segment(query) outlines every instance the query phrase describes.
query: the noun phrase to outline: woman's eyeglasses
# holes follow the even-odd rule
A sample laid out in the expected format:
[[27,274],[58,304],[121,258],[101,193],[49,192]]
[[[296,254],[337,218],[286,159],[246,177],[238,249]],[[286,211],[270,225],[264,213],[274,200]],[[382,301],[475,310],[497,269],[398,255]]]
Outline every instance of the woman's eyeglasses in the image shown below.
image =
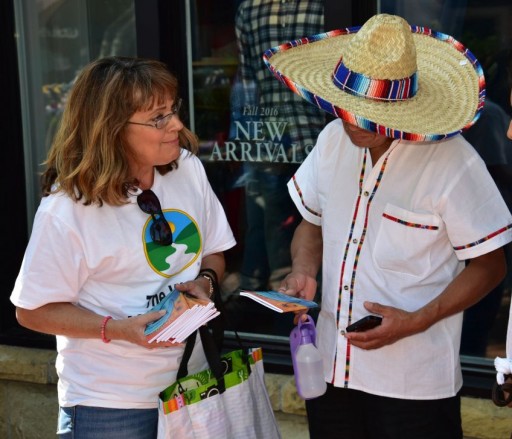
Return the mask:
[[168,223],[163,214],[159,200],[155,193],[152,190],[148,189],[141,192],[137,197],[137,202],[141,210],[152,216],[153,222],[150,227],[150,234],[152,241],[156,244],[167,246],[173,243],[172,231]]
[[178,114],[180,110],[182,103],[182,98],[178,98],[174,104],[171,109],[171,112],[166,115],[156,118],[150,123],[142,123],[130,121],[126,123],[132,124],[153,127],[160,130],[165,128],[168,124],[174,115]]

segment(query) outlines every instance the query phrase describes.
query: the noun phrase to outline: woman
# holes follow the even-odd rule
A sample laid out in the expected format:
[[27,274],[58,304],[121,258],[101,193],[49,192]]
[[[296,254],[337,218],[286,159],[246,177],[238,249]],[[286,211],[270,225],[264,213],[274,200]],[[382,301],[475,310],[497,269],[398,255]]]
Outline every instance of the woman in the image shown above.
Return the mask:
[[[225,265],[223,252],[236,244],[222,208],[211,188],[200,160],[194,155],[198,149],[197,139],[181,122],[177,80],[162,63],[152,60],[113,57],[97,60],[86,66],[76,79],[46,163],[46,169],[42,177],[43,198],[36,215],[32,233],[11,299],[16,306],[18,323],[33,330],[56,335],[58,354],[56,366],[59,377],[58,391],[60,408],[58,434],[62,437],[156,438],[158,393],[175,379],[183,348],[170,342],[148,343],[144,333],[147,324],[160,318],[164,313],[149,311],[174,289],[202,298],[209,298],[216,281],[223,276]],[[194,370],[206,367],[202,350],[195,347],[192,361]]]

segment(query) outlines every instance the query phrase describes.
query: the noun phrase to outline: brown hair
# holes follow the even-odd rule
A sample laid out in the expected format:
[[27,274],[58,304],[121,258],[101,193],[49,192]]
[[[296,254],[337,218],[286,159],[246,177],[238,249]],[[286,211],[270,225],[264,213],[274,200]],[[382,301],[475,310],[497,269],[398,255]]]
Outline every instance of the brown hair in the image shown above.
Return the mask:
[[[155,60],[120,57],[107,57],[92,62],[81,71],[72,87],[60,124],[45,162],[46,168],[41,177],[43,196],[62,191],[76,201],[82,200],[84,204],[100,204],[121,205],[126,203],[128,190],[139,183],[129,173],[126,145],[124,134],[126,123],[135,112],[149,110],[156,104],[160,105],[168,99],[176,99],[178,92],[178,83],[176,77],[170,73],[165,64]],[[180,146],[195,154],[199,151],[197,137],[185,127],[179,133]],[[177,160],[156,168],[161,175],[165,174],[178,166]]]

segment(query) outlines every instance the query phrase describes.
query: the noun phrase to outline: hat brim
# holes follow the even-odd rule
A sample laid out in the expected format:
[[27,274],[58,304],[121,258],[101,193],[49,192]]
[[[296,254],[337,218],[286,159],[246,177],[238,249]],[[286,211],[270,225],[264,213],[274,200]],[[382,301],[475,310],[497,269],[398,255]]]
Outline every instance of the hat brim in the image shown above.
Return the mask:
[[471,127],[479,117],[485,100],[485,81],[481,65],[472,53],[452,37],[423,27],[411,26],[417,54],[418,80],[418,91],[414,97],[404,101],[379,101],[349,94],[338,88],[332,81],[333,71],[351,40],[361,27],[341,29],[293,41],[267,50],[263,56],[264,61],[274,76],[303,98],[327,112],[357,126],[390,137],[418,141],[431,141],[451,137]]

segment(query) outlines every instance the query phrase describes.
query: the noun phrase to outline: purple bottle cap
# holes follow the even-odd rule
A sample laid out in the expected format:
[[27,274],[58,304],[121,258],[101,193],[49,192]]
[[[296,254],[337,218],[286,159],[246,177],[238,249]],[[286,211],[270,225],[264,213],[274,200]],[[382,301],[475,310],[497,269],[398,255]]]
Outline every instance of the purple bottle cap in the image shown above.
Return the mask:
[[299,345],[306,343],[311,343],[315,344],[316,340],[316,330],[313,318],[306,314],[306,319],[303,323],[301,319],[298,323],[293,329],[290,334],[290,344],[292,359],[294,359],[294,355]]
[[301,337],[301,344],[309,344],[313,343],[311,331],[311,329],[308,325],[308,327],[305,327],[305,325],[303,325],[300,327]]

